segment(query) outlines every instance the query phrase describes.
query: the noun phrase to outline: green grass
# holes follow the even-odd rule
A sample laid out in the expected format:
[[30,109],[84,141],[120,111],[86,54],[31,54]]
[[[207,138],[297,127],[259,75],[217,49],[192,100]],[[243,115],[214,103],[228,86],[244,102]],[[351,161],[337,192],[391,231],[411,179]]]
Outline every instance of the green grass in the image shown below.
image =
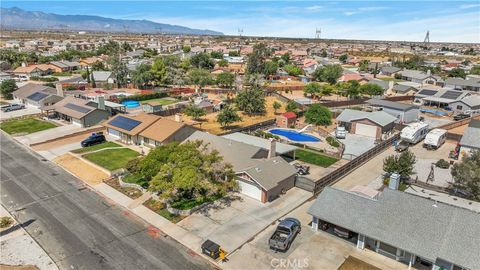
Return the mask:
[[177,223],[178,222],[184,218],[184,216],[176,215],[172,214],[165,209],[163,203],[153,199],[148,199],[144,204],[146,207],[165,218],[173,223]]
[[137,174],[127,174],[122,180],[123,182],[137,184],[147,189],[149,184],[148,181],[144,179],[141,175]]
[[204,203],[211,202],[212,202],[222,197],[221,195],[214,195],[209,196],[205,197],[201,197],[192,199],[182,199],[177,201],[173,201],[170,205],[174,208],[181,210],[185,210],[194,208],[195,207]]
[[83,157],[92,162],[98,165],[111,171],[119,169],[125,167],[129,160],[136,158],[140,154],[133,150],[126,148],[122,148],[120,149],[109,149],[102,151],[97,152],[83,155]]
[[77,153],[78,154],[83,153],[90,152],[98,150],[105,148],[114,147],[120,147],[122,146],[118,144],[113,142],[106,142],[104,143],[98,144],[91,146],[77,149],[72,151],[73,153]]
[[164,209],[160,209],[162,210],[158,210],[156,213],[167,219],[173,223],[176,223],[180,221],[184,218],[183,216],[175,215],[171,213],[168,210]]
[[295,158],[304,162],[323,167],[325,168],[330,166],[336,162],[338,161],[338,159],[320,154],[315,152],[301,149],[297,149],[295,152]]
[[141,105],[142,104],[150,102],[157,102],[161,105],[167,105],[179,102],[177,100],[173,100],[162,98],[158,98],[156,99],[152,99],[140,101]]
[[0,124],[0,129],[9,134],[28,133],[27,134],[33,133],[44,130],[50,129],[56,127],[56,125],[52,123],[33,118],[24,118],[26,119],[9,120],[4,122]]

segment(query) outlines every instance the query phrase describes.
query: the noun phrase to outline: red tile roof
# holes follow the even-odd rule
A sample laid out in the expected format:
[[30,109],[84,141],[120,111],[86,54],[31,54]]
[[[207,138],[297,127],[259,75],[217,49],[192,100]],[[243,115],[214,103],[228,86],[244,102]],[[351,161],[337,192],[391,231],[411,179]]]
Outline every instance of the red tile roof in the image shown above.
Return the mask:
[[287,112],[285,113],[284,113],[281,115],[288,119],[296,118],[298,116],[293,112]]

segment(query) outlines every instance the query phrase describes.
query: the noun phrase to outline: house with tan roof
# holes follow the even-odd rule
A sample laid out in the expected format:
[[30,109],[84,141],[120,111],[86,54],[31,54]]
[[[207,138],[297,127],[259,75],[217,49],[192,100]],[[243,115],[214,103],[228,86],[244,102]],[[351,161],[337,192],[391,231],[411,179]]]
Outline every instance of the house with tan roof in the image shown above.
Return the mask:
[[40,109],[48,115],[53,115],[65,121],[78,125],[82,127],[90,127],[96,125],[105,120],[110,116],[110,112],[105,109],[104,103],[96,103],[89,100],[78,98],[72,96],[68,96],[54,104],[49,106],[45,106]]
[[39,107],[45,106],[52,105],[61,100],[63,98],[57,94],[57,90],[54,88],[38,84],[29,83],[17,89],[17,90],[12,93],[16,103],[20,103],[30,107],[41,108]]
[[16,68],[12,73],[16,75],[17,76],[24,76],[28,78],[32,77],[33,76],[42,76],[50,74],[55,70],[49,65],[47,64],[38,64],[40,65],[35,65],[23,66]]
[[150,147],[154,147],[176,141],[177,142],[182,142],[195,132],[197,129],[183,123],[168,119],[169,118],[160,118],[151,125],[142,131],[139,135],[141,143],[146,146]]

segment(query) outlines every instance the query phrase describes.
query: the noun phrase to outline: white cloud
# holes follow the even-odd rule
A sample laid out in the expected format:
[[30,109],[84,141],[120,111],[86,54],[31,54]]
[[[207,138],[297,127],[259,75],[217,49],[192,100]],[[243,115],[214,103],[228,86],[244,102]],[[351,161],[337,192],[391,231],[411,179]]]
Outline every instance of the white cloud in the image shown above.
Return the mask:
[[358,14],[358,12],[351,11],[347,11],[343,13],[344,15],[349,16],[356,14]]
[[313,5],[315,6],[310,6],[305,8],[306,10],[313,11],[317,11],[322,9],[324,7],[317,5]]
[[460,8],[461,9],[467,9],[480,7],[480,4],[463,4],[465,5],[461,5]]

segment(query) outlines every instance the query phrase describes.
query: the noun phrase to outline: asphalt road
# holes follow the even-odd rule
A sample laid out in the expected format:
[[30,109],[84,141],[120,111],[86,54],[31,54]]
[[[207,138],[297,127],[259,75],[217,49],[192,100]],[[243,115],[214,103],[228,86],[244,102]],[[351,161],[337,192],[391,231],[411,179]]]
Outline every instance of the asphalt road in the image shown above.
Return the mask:
[[171,269],[212,269],[211,265],[204,259],[170,238],[159,235],[146,223],[118,206],[114,205],[87,188],[81,181],[54,164],[44,160],[24,147],[19,145],[6,135],[0,133],[1,147],[0,193],[2,205],[18,218],[28,232],[51,257],[60,269]]

